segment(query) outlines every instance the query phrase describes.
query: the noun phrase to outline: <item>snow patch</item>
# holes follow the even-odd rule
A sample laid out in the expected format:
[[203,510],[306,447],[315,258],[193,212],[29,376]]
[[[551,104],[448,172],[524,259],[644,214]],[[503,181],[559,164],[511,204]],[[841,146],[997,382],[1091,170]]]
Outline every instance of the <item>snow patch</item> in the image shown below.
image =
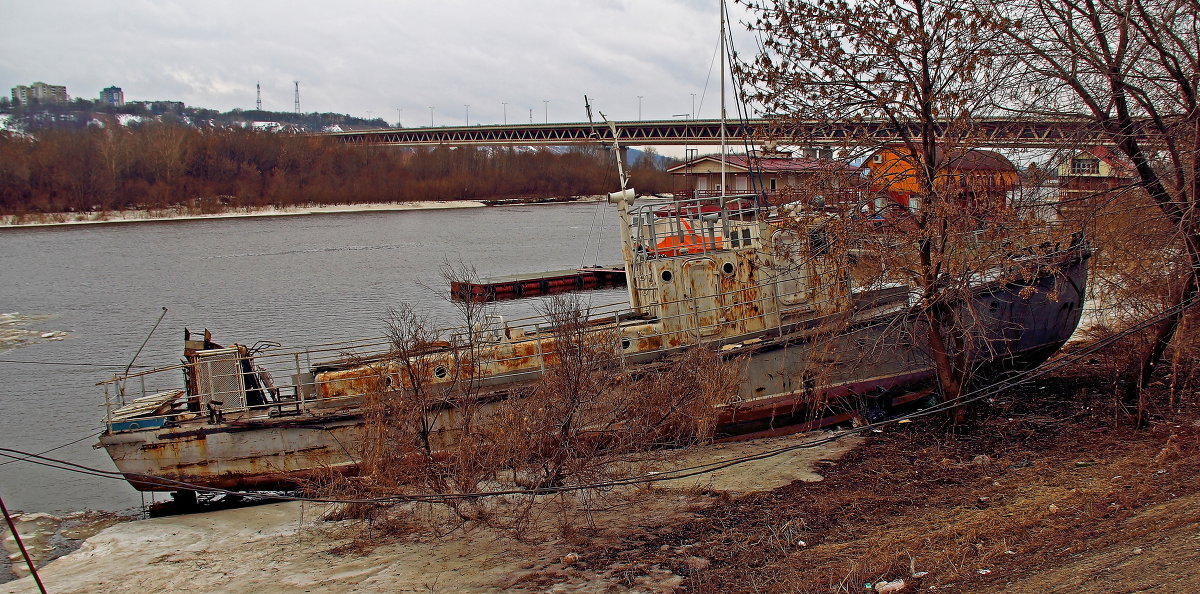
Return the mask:
[[133,124],[138,124],[142,123],[144,118],[142,116],[126,114],[117,114],[116,117],[120,126],[129,126]]
[[255,121],[251,123],[251,127],[256,130],[263,131],[278,132],[285,129],[285,125],[279,122],[267,121]]

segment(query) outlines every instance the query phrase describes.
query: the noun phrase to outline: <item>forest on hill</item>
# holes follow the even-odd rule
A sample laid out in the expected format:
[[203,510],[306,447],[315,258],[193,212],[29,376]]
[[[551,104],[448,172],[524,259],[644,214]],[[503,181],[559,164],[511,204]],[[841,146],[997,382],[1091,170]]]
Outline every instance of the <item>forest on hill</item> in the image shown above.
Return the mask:
[[[249,207],[586,195],[607,192],[619,188],[611,152],[595,146],[565,150],[514,148],[414,148],[349,146],[329,137],[280,134],[241,128],[197,128],[166,123],[150,123],[137,126],[91,126],[81,129],[47,129],[25,134],[0,131],[0,214],[42,213],[185,207],[203,212],[235,207]],[[671,182],[653,151],[642,153],[632,165],[634,184],[642,191],[671,191]]]

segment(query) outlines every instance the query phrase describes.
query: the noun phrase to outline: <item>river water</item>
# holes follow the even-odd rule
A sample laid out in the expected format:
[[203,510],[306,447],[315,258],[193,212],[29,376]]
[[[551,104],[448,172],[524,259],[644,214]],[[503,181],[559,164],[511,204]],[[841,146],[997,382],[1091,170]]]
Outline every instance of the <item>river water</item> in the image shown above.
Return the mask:
[[[19,334],[29,339],[18,345],[0,341],[0,447],[36,452],[64,446],[45,455],[82,465],[115,471],[105,452],[92,447],[103,417],[103,391],[94,384],[125,368],[165,307],[169,310],[136,362],[154,366],[177,363],[182,353],[183,328],[212,330],[216,342],[251,344],[258,340],[274,340],[291,347],[382,335],[385,310],[406,301],[441,322],[453,319],[438,268],[445,261],[472,264],[482,277],[620,262],[615,210],[597,203],[413,211],[349,213],[0,230],[0,338]],[[9,508],[53,513],[84,509],[122,510],[138,506],[142,498],[124,482],[0,458],[0,492]],[[533,299],[501,303],[498,312],[510,319],[537,313]],[[583,293],[593,305],[627,301],[623,289]]]

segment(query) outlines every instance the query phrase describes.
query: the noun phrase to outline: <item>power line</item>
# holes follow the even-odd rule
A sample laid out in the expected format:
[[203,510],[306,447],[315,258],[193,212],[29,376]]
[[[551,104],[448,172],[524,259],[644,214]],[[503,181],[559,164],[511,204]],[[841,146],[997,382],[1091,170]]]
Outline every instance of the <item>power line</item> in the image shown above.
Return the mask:
[[[0,359],[0,362],[7,363],[12,363],[42,365],[69,366],[109,367],[125,368],[126,364],[110,364],[96,363],[74,362],[50,361],[36,361],[8,359]],[[133,368],[146,368],[149,366],[141,365],[134,365]]]

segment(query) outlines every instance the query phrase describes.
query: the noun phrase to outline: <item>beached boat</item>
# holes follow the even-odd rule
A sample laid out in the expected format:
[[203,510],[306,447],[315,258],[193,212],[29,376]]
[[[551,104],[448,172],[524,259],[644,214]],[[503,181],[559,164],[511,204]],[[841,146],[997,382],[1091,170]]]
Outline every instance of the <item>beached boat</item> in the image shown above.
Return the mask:
[[[818,213],[784,215],[763,207],[746,217],[745,201],[722,199],[677,200],[664,211],[662,201],[637,206],[630,190],[611,196],[623,223],[623,252],[628,273],[629,305],[595,313],[587,325],[612,337],[611,354],[624,366],[651,366],[698,344],[744,362],[739,392],[718,410],[717,437],[765,435],[866,418],[935,392],[935,373],[915,292],[897,283],[856,288],[829,252],[828,240],[820,231],[830,218]],[[135,489],[184,492],[214,488],[254,491],[293,488],[313,473],[357,473],[364,397],[374,390],[404,390],[411,386],[396,354],[383,339],[287,351],[269,343],[221,346],[206,335],[186,337],[182,364],[125,375],[103,382],[108,413],[99,442]],[[1015,252],[1006,270],[980,271],[967,299],[956,305],[969,323],[972,365],[988,371],[1023,370],[1039,364],[1063,345],[1078,325],[1083,304],[1089,250],[1078,240],[1065,247]],[[517,396],[555,364],[556,334],[545,320],[508,321],[490,317],[457,335],[471,348],[472,388],[498,399]],[[411,357],[424,357],[422,382],[436,385],[464,377],[450,346],[435,343]],[[433,434],[434,440],[451,438],[445,422]]]

